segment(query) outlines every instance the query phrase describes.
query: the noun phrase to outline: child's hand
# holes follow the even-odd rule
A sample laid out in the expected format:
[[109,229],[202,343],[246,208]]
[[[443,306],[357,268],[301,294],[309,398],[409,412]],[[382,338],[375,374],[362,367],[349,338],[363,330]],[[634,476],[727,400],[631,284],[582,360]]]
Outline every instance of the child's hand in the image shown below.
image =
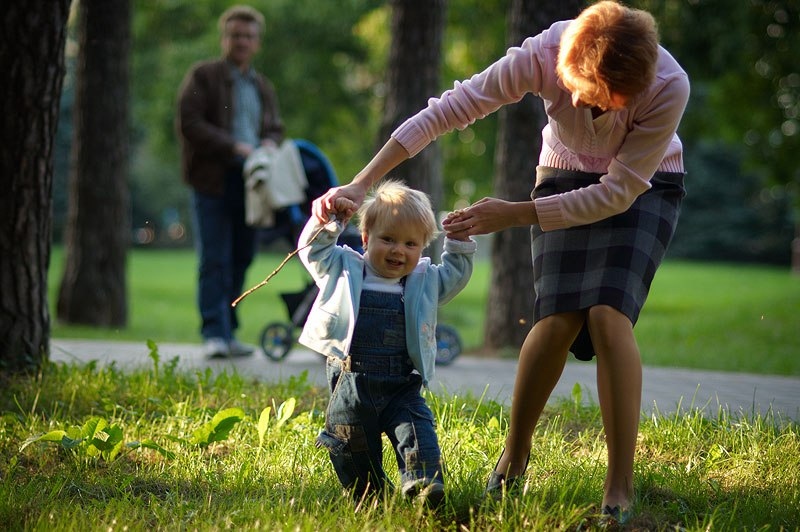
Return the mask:
[[453,233],[449,233],[445,232],[445,237],[452,240],[456,240],[460,241],[467,242],[471,241],[471,237],[463,231],[461,232]]
[[334,200],[333,210],[329,212],[345,223],[354,215],[357,209],[357,206],[355,202],[345,197],[339,197]]
[[464,212],[462,209],[458,209],[458,210],[448,213],[444,220],[443,221],[443,225],[447,225],[451,223],[462,216]]
[[464,215],[464,210],[460,209],[455,211],[448,213],[442,223],[446,237],[454,240],[465,241],[469,241],[471,240],[468,234],[463,231],[456,232],[448,231],[448,226],[452,223],[459,220]]

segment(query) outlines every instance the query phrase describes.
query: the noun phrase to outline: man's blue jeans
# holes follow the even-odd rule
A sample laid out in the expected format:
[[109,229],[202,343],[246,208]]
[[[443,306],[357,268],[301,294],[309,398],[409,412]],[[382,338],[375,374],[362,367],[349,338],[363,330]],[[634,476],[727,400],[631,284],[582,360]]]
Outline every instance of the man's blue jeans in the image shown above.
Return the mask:
[[230,304],[242,293],[246,272],[254,257],[256,247],[255,230],[245,224],[244,184],[241,165],[229,171],[226,177],[224,194],[220,197],[193,191],[193,203],[196,250],[199,258],[199,270],[197,300],[202,321],[201,334],[204,339],[219,338],[228,341],[234,338],[234,333],[238,326],[236,311]]

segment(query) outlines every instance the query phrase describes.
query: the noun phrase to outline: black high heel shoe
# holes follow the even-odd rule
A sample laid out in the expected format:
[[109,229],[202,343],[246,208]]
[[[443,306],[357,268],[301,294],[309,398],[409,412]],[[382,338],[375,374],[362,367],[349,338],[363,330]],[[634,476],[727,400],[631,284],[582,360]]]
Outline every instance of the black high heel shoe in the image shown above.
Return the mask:
[[506,478],[506,474],[501,474],[496,471],[503,454],[505,451],[504,449],[489,477],[484,493],[484,497],[488,496],[498,500],[503,495],[504,491],[507,493],[519,487],[520,484],[528,465],[530,457],[530,451],[526,459],[525,464],[519,475]]
[[612,507],[606,504],[601,511],[600,524],[606,526],[613,524],[615,521],[617,525],[624,525],[627,523],[631,516],[630,510],[626,509],[622,509],[619,505]]

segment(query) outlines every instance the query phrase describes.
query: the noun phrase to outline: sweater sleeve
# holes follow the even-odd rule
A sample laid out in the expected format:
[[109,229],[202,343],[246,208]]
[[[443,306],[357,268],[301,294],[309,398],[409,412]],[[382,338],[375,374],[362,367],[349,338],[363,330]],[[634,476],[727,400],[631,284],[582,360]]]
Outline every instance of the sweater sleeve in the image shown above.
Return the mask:
[[683,71],[676,71],[670,78],[662,81],[660,90],[649,96],[650,100],[640,104],[641,108],[637,111],[631,127],[615,156],[610,161],[607,171],[597,184],[556,195],[535,199],[535,206],[541,228],[545,231],[570,227],[592,223],[626,211],[639,196],[651,187],[650,180],[661,164],[668,150],[677,142],[677,148],[671,151],[681,152],[676,132],[688,100],[690,88],[688,78]]
[[466,80],[455,83],[453,88],[443,93],[440,97],[429,99],[427,107],[408,119],[391,134],[409,153],[412,157],[441,135],[456,129],[462,129],[492,113],[504,105],[521,100],[526,93],[532,92],[538,94],[541,89],[543,68],[553,65],[542,45],[547,35],[546,31],[541,34],[526,39],[521,46],[510,48],[504,56],[483,71]]

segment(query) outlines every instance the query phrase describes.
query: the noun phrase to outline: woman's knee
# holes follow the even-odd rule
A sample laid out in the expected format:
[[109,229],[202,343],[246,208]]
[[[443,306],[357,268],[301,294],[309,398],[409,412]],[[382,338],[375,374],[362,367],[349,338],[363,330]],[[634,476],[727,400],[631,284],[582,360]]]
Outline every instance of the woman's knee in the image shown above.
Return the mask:
[[587,315],[590,322],[594,321],[597,322],[608,322],[610,323],[619,321],[623,321],[630,325],[630,321],[628,317],[619,310],[609,305],[605,305],[601,304],[590,307]]
[[618,346],[636,343],[633,334],[633,325],[627,316],[615,308],[607,305],[596,305],[589,309],[587,315],[587,322],[594,348],[598,355],[615,351]]
[[555,314],[543,318],[536,323],[529,334],[526,343],[532,346],[537,345],[544,347],[549,351],[557,350],[566,353],[580,331],[585,319],[584,312],[568,312]]

